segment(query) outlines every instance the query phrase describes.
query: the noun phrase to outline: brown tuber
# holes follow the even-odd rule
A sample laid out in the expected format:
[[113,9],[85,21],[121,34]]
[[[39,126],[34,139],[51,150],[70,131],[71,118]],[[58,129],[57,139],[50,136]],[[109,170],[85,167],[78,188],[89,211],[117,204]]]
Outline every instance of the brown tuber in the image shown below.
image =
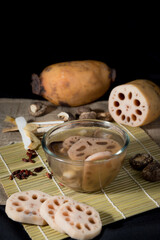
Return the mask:
[[40,76],[33,74],[32,77],[32,93],[43,96],[46,99],[56,105],[71,106],[80,106],[92,102],[96,100],[106,93],[110,86],[111,82],[115,80],[115,70],[113,70],[104,63],[99,61],[91,60],[86,60],[82,61],[75,61],[65,62],[53,64],[47,67],[41,72]]

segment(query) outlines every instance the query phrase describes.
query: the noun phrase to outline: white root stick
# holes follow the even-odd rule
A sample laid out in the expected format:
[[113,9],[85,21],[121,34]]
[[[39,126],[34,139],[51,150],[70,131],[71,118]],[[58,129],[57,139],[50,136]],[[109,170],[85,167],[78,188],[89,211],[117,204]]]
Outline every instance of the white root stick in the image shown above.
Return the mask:
[[5,121],[13,124],[14,126],[15,127],[7,128],[3,129],[2,132],[17,131],[18,129],[21,135],[24,146],[24,147],[27,151],[27,149],[36,149],[40,146],[41,142],[39,138],[36,136],[40,136],[42,135],[54,126],[64,122],[65,121],[53,121],[41,122],[37,122],[27,123],[27,122],[24,117],[18,117],[14,119],[14,118],[7,116],[5,120]]
[[24,143],[24,147],[26,150],[29,149],[29,145],[31,144],[31,138],[27,136],[24,130],[24,126],[25,127],[27,123],[24,117],[17,117],[15,120],[19,131],[21,135],[23,143]]
[[[24,130],[30,131],[34,133],[36,135],[43,134],[49,130],[53,127],[59,124],[64,123],[64,121],[60,121],[61,120],[57,121],[53,121],[39,122],[35,122],[27,123],[25,127],[24,126]],[[11,123],[15,125],[14,127],[7,128],[3,128],[2,132],[4,133],[9,132],[19,131],[18,130],[18,128],[16,124],[15,119],[8,116],[7,116],[5,120],[7,122]]]
[[32,122],[32,124],[40,125],[38,126],[40,127],[42,125],[46,125],[51,126],[52,124],[52,126],[57,124],[64,123],[64,121],[58,120],[54,121],[50,121],[42,122]]

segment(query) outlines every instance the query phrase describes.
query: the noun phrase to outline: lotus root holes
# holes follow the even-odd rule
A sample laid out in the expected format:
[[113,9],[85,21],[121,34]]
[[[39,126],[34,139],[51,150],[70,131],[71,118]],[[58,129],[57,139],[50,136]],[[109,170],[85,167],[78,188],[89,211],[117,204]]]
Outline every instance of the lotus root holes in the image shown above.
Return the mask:
[[137,119],[136,115],[132,114],[131,117],[133,121],[136,121]]
[[33,200],[36,200],[38,198],[36,194],[33,194],[32,197]]
[[73,226],[75,224],[72,222],[70,222],[70,225]]
[[40,200],[41,204],[42,203],[46,201],[46,200],[47,199],[43,198],[41,199]]
[[48,207],[50,209],[54,210],[54,209],[53,205],[49,204]]
[[15,210],[18,212],[22,212],[24,209],[21,207],[20,207]]
[[87,144],[91,146],[92,146],[92,142],[91,144],[88,140],[87,143]]
[[83,151],[86,147],[87,146],[82,146],[75,151]]
[[89,218],[88,220],[91,224],[95,224],[95,222],[93,218]]
[[72,210],[70,206],[68,206],[66,207],[68,211],[72,212]]
[[83,211],[83,209],[78,205],[76,205],[76,209],[79,211]]
[[124,113],[121,117],[122,120],[125,120],[125,116]]
[[128,99],[132,99],[132,92],[129,92],[128,97]]
[[119,107],[119,105],[120,105],[118,101],[114,101],[114,105],[115,107]]
[[89,228],[88,224],[84,224],[85,228],[89,230],[90,232],[90,226]]
[[13,202],[12,205],[17,206],[19,206],[19,203],[17,202]]
[[18,199],[22,201],[27,201],[28,199],[28,197],[24,196],[19,196]]
[[89,210],[87,211],[86,212],[87,215],[91,215],[93,213]]
[[142,115],[142,114],[141,110],[137,109],[136,110],[136,114],[138,115]]
[[25,210],[24,212],[27,216],[30,212],[29,210]]
[[106,145],[108,143],[106,142],[96,142],[97,145]]
[[116,112],[117,116],[120,116],[122,112],[119,108]]
[[52,215],[53,213],[53,211],[51,210],[47,212]]
[[130,121],[130,117],[128,115],[127,120],[129,123]]
[[83,156],[84,154],[85,153],[80,153],[75,156],[79,157],[77,156]]
[[32,211],[32,214],[35,215],[37,214],[36,211]]
[[140,101],[137,99],[134,100],[134,105],[136,106],[140,106]]
[[71,220],[69,219],[71,218],[67,217],[64,219],[68,222]]
[[63,212],[63,216],[69,216],[68,212]]
[[57,199],[54,200],[55,205],[59,206],[60,205]]
[[76,226],[77,229],[80,230],[83,228],[81,226],[80,223],[77,223]]
[[114,149],[116,147],[114,145],[111,145],[107,146],[107,149]]
[[123,93],[119,93],[118,96],[120,100],[124,100],[125,99],[125,95]]

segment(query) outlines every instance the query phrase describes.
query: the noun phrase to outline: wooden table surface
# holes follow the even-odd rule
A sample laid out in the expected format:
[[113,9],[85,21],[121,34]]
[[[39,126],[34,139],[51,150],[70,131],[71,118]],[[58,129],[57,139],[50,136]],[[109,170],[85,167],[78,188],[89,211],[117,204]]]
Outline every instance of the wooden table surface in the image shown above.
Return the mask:
[[[3,146],[21,141],[21,137],[19,132],[14,132],[2,133],[2,129],[11,126],[9,123],[4,122],[4,120],[7,115],[15,118],[19,116],[23,116],[28,121],[47,121],[56,120],[58,119],[57,114],[63,111],[68,111],[74,114],[76,107],[72,108],[64,107],[61,106],[57,107],[46,101],[44,101],[48,106],[47,111],[44,116],[38,117],[34,117],[29,114],[28,110],[29,106],[32,102],[36,102],[36,100],[28,99],[13,99],[1,98],[0,101],[0,147]],[[143,127],[143,128],[156,143],[160,146],[160,116],[158,119],[151,123]],[[91,107],[91,109],[95,110],[99,109],[107,111],[108,107],[108,105],[107,101],[99,101],[86,105]],[[3,189],[2,185],[0,185],[0,205],[5,205],[5,204],[7,197]]]

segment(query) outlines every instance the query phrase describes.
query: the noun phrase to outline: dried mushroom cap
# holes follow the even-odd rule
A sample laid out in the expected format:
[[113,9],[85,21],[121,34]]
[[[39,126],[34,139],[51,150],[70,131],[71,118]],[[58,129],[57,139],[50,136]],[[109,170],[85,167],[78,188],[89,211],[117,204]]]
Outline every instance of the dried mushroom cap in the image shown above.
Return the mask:
[[36,103],[32,103],[29,107],[29,113],[33,116],[40,116],[44,114],[47,108],[48,107],[44,104],[40,102],[34,102]]
[[109,122],[113,121],[113,119],[110,113],[108,112],[98,112],[97,115],[97,119],[102,120],[109,121]]
[[75,119],[73,115],[69,112],[61,112],[57,115],[58,117],[58,118],[64,121],[64,122],[74,120]]
[[133,157],[129,159],[129,162],[132,167],[137,170],[141,170],[147,166],[147,165],[153,161],[152,155],[151,157],[149,154],[143,153],[139,153],[137,154]]
[[86,106],[81,106],[77,108],[75,114],[78,115],[82,114],[84,112],[88,112],[92,111],[90,107]]
[[80,114],[79,119],[96,119],[96,114],[97,116],[96,112],[92,111],[88,112],[84,112]]
[[143,169],[142,174],[143,178],[148,181],[154,182],[155,181],[160,181],[160,163],[156,162],[152,162],[150,163]]

